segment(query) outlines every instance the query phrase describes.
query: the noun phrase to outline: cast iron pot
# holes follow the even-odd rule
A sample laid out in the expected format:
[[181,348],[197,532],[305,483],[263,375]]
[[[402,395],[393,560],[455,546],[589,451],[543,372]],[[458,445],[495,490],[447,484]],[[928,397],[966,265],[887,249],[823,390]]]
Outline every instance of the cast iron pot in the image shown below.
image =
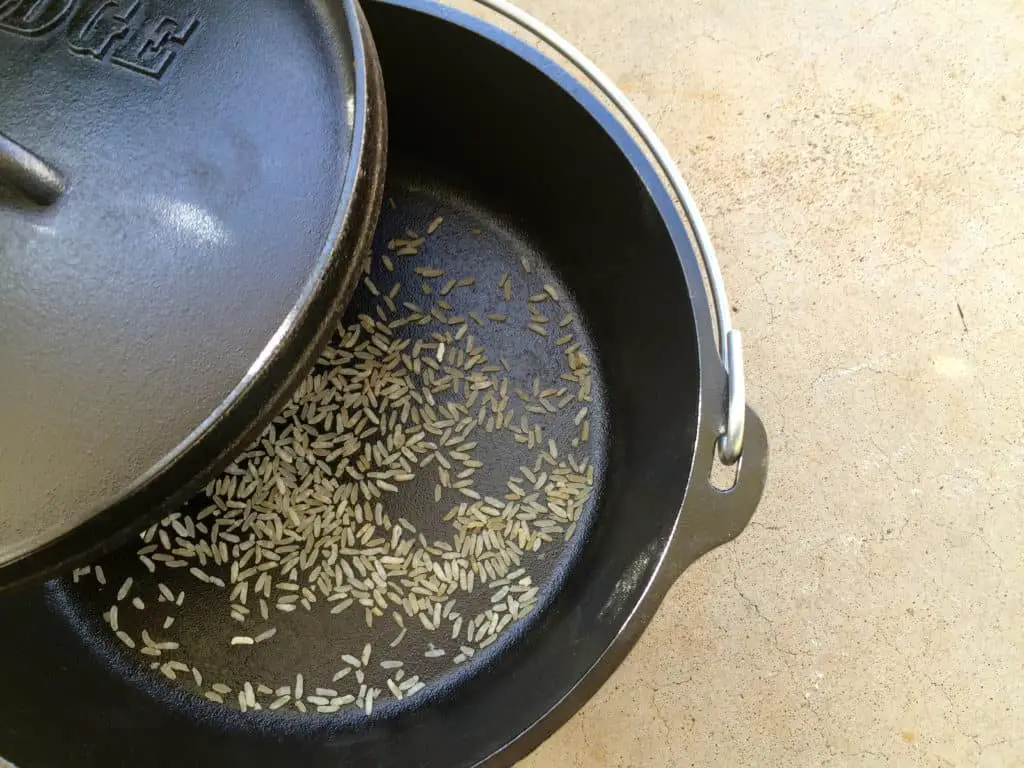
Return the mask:
[[[719,353],[697,253],[666,185],[639,144],[618,118],[562,67],[496,27],[422,0],[369,3],[365,11],[381,57],[391,128],[387,195],[399,199],[395,212],[385,205],[377,238],[404,226],[406,212],[426,200],[446,209],[446,238],[464,243],[481,265],[481,280],[496,279],[503,265],[525,253],[558,276],[571,294],[597,358],[601,430],[596,503],[576,541],[550,569],[545,603],[511,632],[508,640],[402,706],[380,708],[369,719],[357,714],[310,716],[236,712],[163,684],[97,637],[102,600],[93,602],[65,580],[4,597],[0,658],[0,754],[23,768],[42,766],[411,766],[509,765],[525,755],[568,719],[611,674],[648,624],[669,587],[696,558],[740,534],[759,501],[767,475],[766,432],[754,412],[727,413],[742,395],[739,349],[731,350],[732,384]],[[743,439],[735,483],[727,492],[715,489],[708,479],[724,434],[726,457],[739,448],[728,437]],[[519,356],[537,354],[524,336]],[[727,353],[732,335],[719,325]],[[315,664],[315,642],[305,652]]]

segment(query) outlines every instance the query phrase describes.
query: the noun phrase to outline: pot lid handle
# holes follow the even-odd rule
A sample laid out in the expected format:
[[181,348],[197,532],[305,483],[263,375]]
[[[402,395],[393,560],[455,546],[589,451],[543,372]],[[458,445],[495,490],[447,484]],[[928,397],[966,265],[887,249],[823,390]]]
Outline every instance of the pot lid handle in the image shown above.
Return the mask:
[[54,204],[64,192],[65,180],[59,171],[40,157],[0,132],[0,184],[11,187],[36,204],[46,206]]
[[516,23],[555,49],[585,75],[590,82],[620,110],[654,158],[679,200],[693,236],[704,267],[715,309],[720,356],[728,378],[727,415],[718,442],[719,455],[724,464],[733,464],[742,456],[746,410],[742,342],[740,332],[732,328],[731,311],[719,262],[708,232],[692,194],[667,149],[644,118],[621,90],[582,53],[570,43],[537,19],[505,0],[475,0],[480,4]]

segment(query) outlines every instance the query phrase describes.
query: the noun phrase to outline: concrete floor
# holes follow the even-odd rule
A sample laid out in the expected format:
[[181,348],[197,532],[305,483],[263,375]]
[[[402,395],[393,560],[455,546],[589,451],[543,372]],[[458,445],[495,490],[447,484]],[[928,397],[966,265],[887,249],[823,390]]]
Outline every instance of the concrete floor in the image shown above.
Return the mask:
[[861,0],[855,3],[832,0],[628,0],[522,0],[523,5],[575,42],[629,93],[674,153],[703,208],[722,257],[739,327],[745,332],[749,397],[768,425],[773,451],[769,488],[755,520],[740,540],[697,563],[678,583],[637,649],[591,704],[524,764],[527,768],[633,766],[1023,766],[1024,750],[1024,298],[1024,7],[1020,0]]

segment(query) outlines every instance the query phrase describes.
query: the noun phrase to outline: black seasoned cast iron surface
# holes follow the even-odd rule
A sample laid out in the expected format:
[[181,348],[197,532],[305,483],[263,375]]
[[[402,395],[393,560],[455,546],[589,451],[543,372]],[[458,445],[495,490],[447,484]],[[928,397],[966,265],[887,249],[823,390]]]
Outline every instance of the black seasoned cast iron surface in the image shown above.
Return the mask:
[[[108,640],[96,614],[107,602],[94,597],[96,585],[57,583],[5,597],[2,608],[7,630],[0,638],[0,753],[22,767],[67,766],[409,766],[510,765],[569,717],[612,671],[646,625],[664,592],[686,564],[742,531],[763,489],[766,458],[764,432],[754,413],[748,411],[747,447],[732,494],[714,492],[706,480],[721,419],[724,386],[696,261],[666,192],[636,146],[608,113],[554,65],[500,32],[453,12],[410,1],[409,6],[372,4],[367,9],[385,73],[391,129],[390,182],[398,208],[383,215],[382,232],[443,209],[446,251],[492,276],[525,250],[551,273],[585,320],[601,384],[598,493],[583,537],[554,564],[530,565],[550,587],[544,607],[512,641],[497,647],[463,679],[449,679],[405,707],[380,707],[368,721],[355,715],[307,717],[232,712],[163,683]],[[327,642],[320,636],[289,640],[288,650],[306,654],[312,666],[347,638],[341,630]],[[509,349],[510,367],[539,364],[537,343]]]
[[[0,3],[0,113],[0,142],[0,546],[0,585],[41,576],[93,555],[114,536],[136,529],[148,517],[175,509],[258,432],[289,395],[294,376],[308,369],[349,295],[379,207],[386,141],[381,88],[352,0],[263,0],[241,4],[193,0],[125,1],[17,0]],[[41,197],[26,180],[28,152],[54,167],[60,194]]]
[[[560,446],[559,457],[593,465],[595,478],[603,477],[606,446],[604,395],[597,379],[586,403],[576,400],[577,387],[560,378],[571,373],[563,347],[556,346],[556,323],[567,315],[583,319],[577,306],[536,247],[488,210],[479,208],[458,191],[429,178],[404,179],[392,176],[387,192],[391,205],[385,206],[375,240],[372,282],[384,294],[397,284],[396,306],[408,301],[435,307],[445,281],[473,276],[475,284],[453,290],[443,298],[453,307],[449,314],[467,318],[470,330],[463,340],[482,350],[497,367],[504,358],[512,372],[496,374],[509,382],[509,392],[531,392],[533,379],[565,388],[574,400],[555,414],[539,415],[523,411],[523,403],[510,396],[516,423],[523,417],[543,429],[543,441],[535,448],[516,442],[510,429],[487,433],[482,424],[466,437],[479,445],[468,452],[484,466],[473,475],[473,490],[502,500],[511,477],[528,486],[520,467],[532,467],[550,439]],[[187,568],[160,568],[152,575],[137,559],[133,545],[101,562],[107,586],[101,588],[91,575],[52,584],[51,597],[91,647],[114,667],[148,666],[154,661],[116,640],[101,618],[128,575],[133,580],[129,598],[120,601],[119,626],[138,642],[142,629],[161,641],[178,641],[182,649],[162,654],[159,664],[175,659],[199,667],[205,684],[198,689],[190,673],[179,674],[176,687],[156,673],[139,675],[139,684],[155,696],[173,700],[176,690],[204,693],[214,681],[229,684],[236,696],[245,681],[275,689],[292,684],[301,671],[307,693],[320,686],[356,696],[360,687],[353,673],[335,684],[331,676],[344,667],[343,654],[359,657],[368,642],[373,648],[365,684],[383,689],[385,701],[392,699],[379,661],[404,661],[406,676],[421,675],[429,687],[400,706],[378,705],[380,715],[395,716],[399,709],[420,708],[425,697],[444,697],[446,691],[487,666],[529,628],[529,620],[518,622],[494,644],[474,655],[472,661],[454,669],[452,661],[466,641],[451,640],[451,620],[436,631],[427,631],[416,618],[405,616],[406,633],[397,648],[389,645],[401,633],[389,610],[368,629],[359,603],[334,616],[321,594],[312,612],[279,613],[272,606],[269,621],[259,617],[254,596],[247,603],[254,613],[244,626],[230,619],[229,591],[199,582]],[[445,490],[440,503],[433,501],[438,465],[434,461],[380,500],[392,525],[405,518],[431,542],[455,543],[453,526],[441,518],[454,506],[471,501],[452,488]],[[555,594],[586,534],[599,487],[568,545],[559,533],[536,553],[526,551],[518,568],[541,590],[539,611]],[[387,270],[378,255],[389,252],[387,243],[410,232],[422,233],[438,215],[445,221],[413,257],[392,255],[394,271]],[[479,580],[470,595],[458,590],[454,600],[465,621],[489,608],[496,591]],[[560,298],[535,305],[552,317],[550,335],[542,338],[529,330],[528,296],[543,293],[547,284]],[[344,323],[353,326],[383,303],[363,284],[346,311]],[[434,333],[453,329],[435,321],[409,324],[396,331],[396,338],[430,343]],[[231,647],[231,637],[242,634],[252,636],[272,626],[278,631],[273,639],[252,648]],[[577,322],[559,332],[571,332],[582,353],[594,357],[595,349],[585,329]],[[584,405],[590,425],[588,441],[574,448],[571,440],[581,431],[574,418]],[[201,494],[185,509],[191,520],[210,502]],[[229,569],[208,563],[204,571],[230,584]],[[174,595],[186,594],[181,608],[161,598],[160,583]],[[505,302],[498,285],[504,274],[514,287],[513,299]],[[442,268],[444,277],[426,280],[413,268]],[[448,392],[436,394],[437,405],[464,400]],[[384,400],[376,415],[386,422],[393,408]],[[423,654],[435,646],[447,651],[444,658],[426,658]],[[358,725],[362,715],[344,711],[340,716]],[[486,315],[500,312],[508,316],[504,322],[487,321]],[[131,597],[142,597],[146,608],[138,611],[131,606]],[[257,697],[264,707],[278,697],[268,694]],[[166,615],[176,619],[166,631],[161,626]],[[421,292],[423,283],[434,284],[430,297]],[[391,529],[380,526],[380,535],[389,540]],[[477,311],[481,325],[467,317]],[[552,470],[545,462],[536,474]],[[275,571],[276,582],[288,581]]]

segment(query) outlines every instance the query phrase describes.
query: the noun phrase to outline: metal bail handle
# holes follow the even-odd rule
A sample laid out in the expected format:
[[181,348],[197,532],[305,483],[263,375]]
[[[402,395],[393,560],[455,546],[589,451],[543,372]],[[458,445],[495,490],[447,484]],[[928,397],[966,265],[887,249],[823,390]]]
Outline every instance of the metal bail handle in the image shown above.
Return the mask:
[[732,328],[730,308],[718,259],[706,227],[693,197],[669,153],[648,123],[616,85],[575,47],[534,17],[505,0],[475,0],[480,4],[514,22],[551,46],[582,72],[623,114],[642,140],[666,177],[679,200],[696,241],[697,249],[704,265],[715,308],[720,348],[719,352],[728,380],[727,412],[718,442],[719,454],[723,464],[734,464],[742,455],[746,410],[741,333]]

